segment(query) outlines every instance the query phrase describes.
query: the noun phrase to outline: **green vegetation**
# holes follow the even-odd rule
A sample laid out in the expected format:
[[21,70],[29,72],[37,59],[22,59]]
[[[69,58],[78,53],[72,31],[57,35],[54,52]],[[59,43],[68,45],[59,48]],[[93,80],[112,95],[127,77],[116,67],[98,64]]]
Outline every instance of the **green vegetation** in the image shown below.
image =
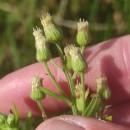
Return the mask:
[[[63,28],[64,32],[64,36],[63,43],[70,42],[77,40],[73,37],[76,31],[76,21],[78,21],[80,17],[88,20],[90,24],[90,30],[91,38],[89,44],[95,44],[102,41],[129,33],[130,23],[130,7],[129,9],[130,1],[128,0],[69,0],[30,0],[32,1],[26,0],[19,1],[17,0],[1,0],[0,3],[0,77],[2,77],[10,72],[37,61],[33,58],[31,59],[30,57],[35,57],[35,53],[34,38],[32,35],[33,27],[37,26],[41,26],[39,20],[42,13],[50,12],[53,16],[56,23]],[[55,52],[53,52],[55,55],[56,56]]]

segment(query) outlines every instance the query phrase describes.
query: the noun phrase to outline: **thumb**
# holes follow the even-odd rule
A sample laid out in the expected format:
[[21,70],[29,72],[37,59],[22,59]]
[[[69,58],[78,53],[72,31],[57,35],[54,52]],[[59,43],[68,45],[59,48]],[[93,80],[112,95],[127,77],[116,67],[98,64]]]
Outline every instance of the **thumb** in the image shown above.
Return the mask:
[[60,129],[65,130],[128,130],[129,128],[119,125],[107,122],[101,120],[97,120],[92,118],[87,118],[79,116],[58,116],[60,117],[56,117],[48,120],[40,124],[36,129],[37,130],[62,130]]

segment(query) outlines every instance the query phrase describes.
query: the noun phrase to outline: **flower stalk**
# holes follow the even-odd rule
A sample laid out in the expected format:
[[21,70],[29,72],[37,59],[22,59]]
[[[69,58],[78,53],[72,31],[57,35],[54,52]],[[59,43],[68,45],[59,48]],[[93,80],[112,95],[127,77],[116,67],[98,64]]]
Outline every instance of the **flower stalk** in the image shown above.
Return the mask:
[[43,64],[45,68],[51,79],[57,88],[58,88],[59,92],[65,96],[65,94],[63,90],[62,90],[60,85],[58,83],[53,75],[50,70],[48,66],[47,62],[43,62]]
[[85,115],[86,104],[85,97],[85,88],[84,77],[84,73],[82,72],[80,72],[81,82],[81,86],[82,94],[82,98],[83,106],[82,111],[82,115]]
[[36,101],[40,110],[42,114],[42,118],[45,120],[43,121],[47,120],[47,116],[45,111],[42,105],[42,104],[41,100],[37,100],[39,101]]
[[73,115],[77,115],[77,110],[75,101],[74,90],[73,80],[71,78],[67,70],[65,62],[63,55],[63,52],[60,46],[58,45],[60,44],[56,44],[60,57],[60,58],[62,62],[63,67],[63,71],[67,79],[69,86],[71,94],[72,102],[72,111]]

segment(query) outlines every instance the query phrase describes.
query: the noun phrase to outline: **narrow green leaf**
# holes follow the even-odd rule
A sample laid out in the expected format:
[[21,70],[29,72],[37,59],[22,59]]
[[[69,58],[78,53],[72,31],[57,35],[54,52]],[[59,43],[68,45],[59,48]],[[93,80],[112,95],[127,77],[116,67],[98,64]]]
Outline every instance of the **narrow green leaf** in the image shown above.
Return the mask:
[[108,121],[112,121],[112,116],[108,116],[104,119]]
[[46,94],[58,99],[64,101],[69,105],[71,106],[72,104],[70,100],[64,96],[56,93],[44,87],[40,87],[39,89]]
[[17,125],[19,118],[19,113],[17,108],[15,104],[13,102],[13,112],[15,116],[15,122]]
[[90,102],[85,112],[85,116],[96,116],[99,111],[99,107],[101,103],[101,101],[99,97],[95,96],[94,96]]

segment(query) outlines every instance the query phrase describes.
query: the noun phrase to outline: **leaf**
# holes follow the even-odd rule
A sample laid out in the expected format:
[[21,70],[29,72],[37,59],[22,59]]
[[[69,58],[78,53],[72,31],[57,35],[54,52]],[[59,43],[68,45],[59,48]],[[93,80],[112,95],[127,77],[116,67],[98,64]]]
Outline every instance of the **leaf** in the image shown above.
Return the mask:
[[15,123],[18,124],[19,117],[19,113],[17,108],[15,104],[13,102],[13,112],[15,116]]
[[101,100],[96,94],[91,100],[85,112],[85,116],[97,116],[99,113],[101,102]]

